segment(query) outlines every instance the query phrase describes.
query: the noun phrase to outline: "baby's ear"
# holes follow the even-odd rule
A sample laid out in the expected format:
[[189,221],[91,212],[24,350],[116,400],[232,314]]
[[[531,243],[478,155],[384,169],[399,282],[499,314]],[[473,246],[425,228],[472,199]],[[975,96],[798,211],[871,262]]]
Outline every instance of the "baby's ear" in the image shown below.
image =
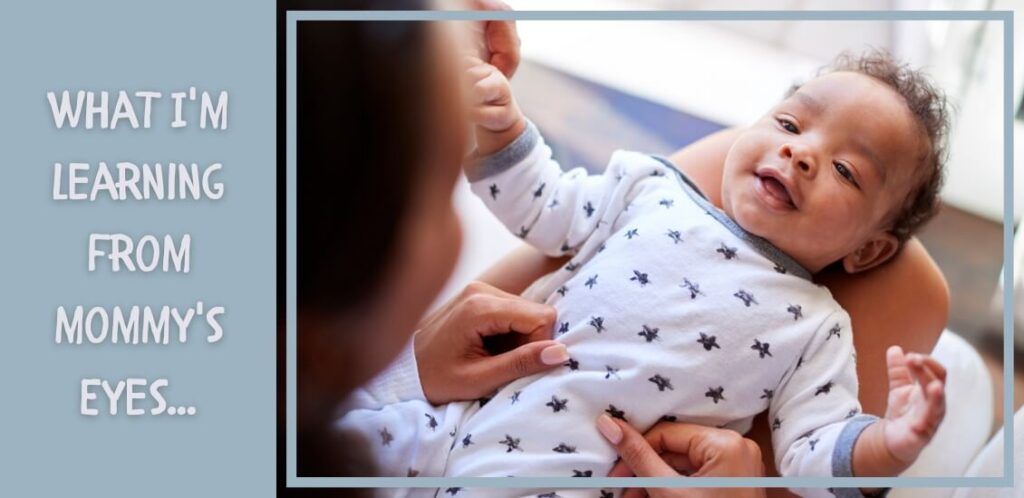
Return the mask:
[[866,242],[859,248],[842,259],[842,263],[846,272],[851,274],[861,272],[870,269],[887,261],[895,255],[900,246],[898,239],[893,235],[887,232],[879,232]]

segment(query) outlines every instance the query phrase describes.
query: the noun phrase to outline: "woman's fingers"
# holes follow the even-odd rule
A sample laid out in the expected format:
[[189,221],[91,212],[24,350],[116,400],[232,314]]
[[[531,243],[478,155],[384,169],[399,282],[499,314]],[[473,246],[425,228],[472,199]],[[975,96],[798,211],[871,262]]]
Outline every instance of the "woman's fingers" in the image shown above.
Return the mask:
[[553,341],[540,341],[529,343],[507,352],[491,357],[480,359],[470,368],[470,375],[487,393],[514,380],[550,369],[569,361],[569,355],[564,344]]
[[462,300],[458,318],[461,323],[472,324],[471,331],[481,337],[514,332],[527,335],[545,331],[549,334],[556,317],[556,313],[553,307],[519,298],[506,298],[481,293],[468,296]]
[[607,415],[601,415],[597,420],[597,427],[600,433],[613,445],[624,463],[635,476],[645,477],[679,476],[677,472],[665,462],[643,436],[627,423],[612,418]]
[[[488,62],[498,68],[506,77],[511,78],[516,71],[519,61],[519,54],[520,40],[513,20],[485,21],[483,28],[483,39],[485,47],[490,57]],[[509,6],[500,0],[474,0],[473,7],[477,10],[511,10]]]

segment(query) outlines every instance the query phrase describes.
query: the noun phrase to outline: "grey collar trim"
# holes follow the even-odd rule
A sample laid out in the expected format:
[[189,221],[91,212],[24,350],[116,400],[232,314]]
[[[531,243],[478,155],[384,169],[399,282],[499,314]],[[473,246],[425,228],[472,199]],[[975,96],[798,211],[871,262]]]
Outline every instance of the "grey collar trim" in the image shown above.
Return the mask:
[[698,205],[736,236],[752,246],[765,257],[775,263],[782,273],[788,273],[812,281],[812,274],[789,256],[768,241],[745,230],[723,212],[712,204],[693,181],[682,172],[676,168],[674,164],[664,157],[654,155],[650,156],[662,163],[677,175],[684,190]]

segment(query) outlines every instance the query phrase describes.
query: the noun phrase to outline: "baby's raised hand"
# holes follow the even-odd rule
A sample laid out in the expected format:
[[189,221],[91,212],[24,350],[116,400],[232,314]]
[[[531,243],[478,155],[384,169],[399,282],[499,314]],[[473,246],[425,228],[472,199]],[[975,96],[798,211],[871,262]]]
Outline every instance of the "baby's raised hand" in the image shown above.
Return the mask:
[[924,447],[934,435],[945,414],[944,388],[946,375],[945,368],[930,356],[916,353],[905,354],[899,346],[892,346],[887,351],[887,364],[889,383],[888,405],[884,425],[884,439],[886,447],[893,456],[906,464],[913,462]]
[[524,118],[513,97],[510,84],[505,75],[494,66],[475,57],[467,56],[465,62],[471,109],[471,119],[474,125],[486,132],[500,133],[513,128],[516,123]]
[[465,59],[465,70],[468,87],[467,93],[469,97],[470,119],[474,127],[476,146],[475,155],[482,156],[493,154],[512,142],[526,129],[526,122],[513,97],[510,84],[506,76],[494,66],[468,55]]

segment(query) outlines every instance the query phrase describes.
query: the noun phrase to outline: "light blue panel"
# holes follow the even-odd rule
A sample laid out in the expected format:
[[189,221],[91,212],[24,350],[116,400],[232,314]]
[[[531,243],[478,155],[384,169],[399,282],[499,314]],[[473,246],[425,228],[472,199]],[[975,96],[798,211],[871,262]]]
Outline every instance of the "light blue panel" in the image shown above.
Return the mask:
[[[9,2],[0,14],[0,87],[0,149],[3,153],[0,201],[0,314],[3,318],[0,370],[3,386],[0,408],[0,479],[7,496],[273,496],[275,481],[275,264],[275,118],[275,11],[273,1],[245,2],[243,13],[236,4],[192,0],[169,3],[109,2]],[[51,200],[53,162],[223,162],[219,178],[227,186],[222,200],[71,203]],[[183,345],[148,346],[54,344],[55,309],[60,305],[192,305],[198,300],[225,307],[223,341],[209,346],[200,336]],[[159,90],[165,97],[154,105],[152,130],[56,130],[45,95],[47,90]],[[90,232],[192,234],[192,271],[188,274],[87,272],[87,243]],[[86,417],[79,414],[79,382],[82,377],[170,379],[164,394],[173,405],[195,405],[196,416]],[[229,130],[170,129],[170,92],[189,88],[230,92]]]

